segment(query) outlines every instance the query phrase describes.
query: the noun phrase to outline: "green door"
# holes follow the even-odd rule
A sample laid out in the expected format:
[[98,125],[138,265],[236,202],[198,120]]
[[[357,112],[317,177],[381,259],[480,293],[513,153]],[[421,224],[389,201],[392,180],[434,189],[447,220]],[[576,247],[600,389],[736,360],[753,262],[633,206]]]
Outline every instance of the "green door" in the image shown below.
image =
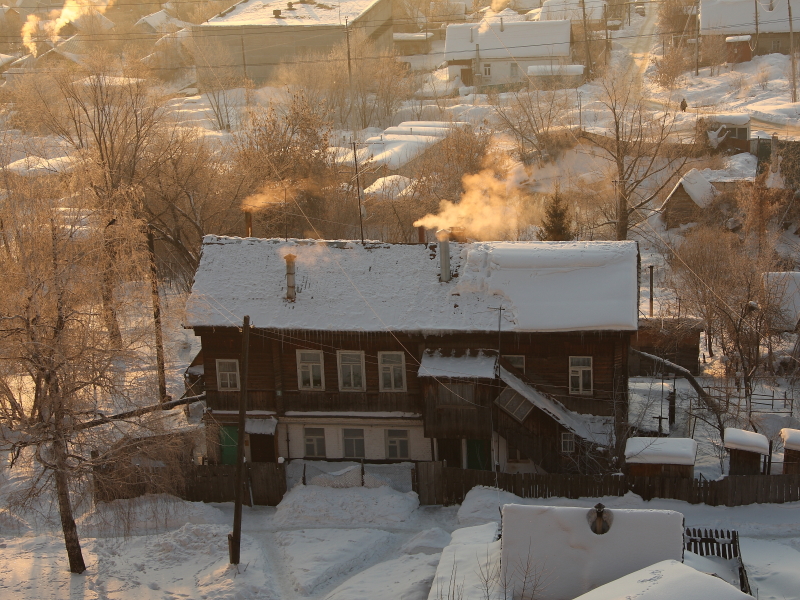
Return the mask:
[[491,470],[491,461],[489,440],[466,440],[467,450],[467,469]]
[[236,463],[238,436],[238,426],[222,426],[220,430],[221,460],[222,464],[227,465],[235,465]]

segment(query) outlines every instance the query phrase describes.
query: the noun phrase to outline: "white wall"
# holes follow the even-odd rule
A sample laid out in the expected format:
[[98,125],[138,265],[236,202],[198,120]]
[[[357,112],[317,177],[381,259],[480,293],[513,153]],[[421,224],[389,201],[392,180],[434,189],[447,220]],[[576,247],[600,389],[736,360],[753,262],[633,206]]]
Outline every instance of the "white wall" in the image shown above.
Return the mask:
[[374,419],[367,420],[351,419],[282,419],[277,428],[277,433],[279,440],[279,455],[289,459],[303,458],[305,453],[304,427],[325,428],[326,458],[337,459],[344,457],[343,429],[348,428],[364,429],[365,458],[372,460],[387,459],[386,442],[386,429],[404,429],[409,431],[409,456],[407,460],[432,461],[430,439],[424,436],[422,423],[418,420],[408,421],[389,419],[376,423]]

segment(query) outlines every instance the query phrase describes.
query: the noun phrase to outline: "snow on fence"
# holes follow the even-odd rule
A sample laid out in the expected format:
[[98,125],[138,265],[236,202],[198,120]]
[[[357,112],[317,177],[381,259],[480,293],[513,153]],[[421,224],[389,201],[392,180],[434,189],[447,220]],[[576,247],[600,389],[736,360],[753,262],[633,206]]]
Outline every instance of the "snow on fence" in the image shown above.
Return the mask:
[[412,491],[412,471],[415,465],[411,462],[378,464],[362,463],[350,461],[337,462],[321,461],[309,461],[300,459],[290,461],[287,470],[287,485],[289,489],[300,483],[335,488],[364,487],[372,488],[387,486],[404,493]]
[[510,474],[446,467],[440,462],[417,463],[415,471],[415,487],[422,505],[449,505],[460,504],[468,492],[475,486],[497,487],[525,498],[563,497],[568,498],[622,496],[631,491],[647,500],[657,498],[682,500],[694,504],[704,503],[711,506],[738,506],[759,503],[780,503],[800,501],[800,475],[752,475],[730,476],[718,481],[678,478],[613,475],[573,475],[551,474],[544,475],[524,474]]

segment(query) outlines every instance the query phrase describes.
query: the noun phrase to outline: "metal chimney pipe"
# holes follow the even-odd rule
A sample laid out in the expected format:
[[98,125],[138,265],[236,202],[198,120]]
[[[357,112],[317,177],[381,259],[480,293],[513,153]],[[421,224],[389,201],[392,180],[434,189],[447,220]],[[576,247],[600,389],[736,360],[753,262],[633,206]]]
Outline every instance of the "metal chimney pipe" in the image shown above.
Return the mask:
[[450,265],[450,249],[449,242],[450,234],[449,230],[440,230],[436,232],[439,243],[440,269],[440,282],[448,282],[451,280]]
[[287,293],[286,297],[288,301],[294,302],[296,298],[295,273],[295,262],[296,256],[292,254],[287,254],[284,258],[286,262]]
[[425,244],[426,242],[426,231],[424,227],[420,225],[417,229],[418,237],[418,243],[421,244]]
[[252,212],[249,211],[245,211],[245,237],[252,237],[253,228],[252,223],[253,223],[252,218]]

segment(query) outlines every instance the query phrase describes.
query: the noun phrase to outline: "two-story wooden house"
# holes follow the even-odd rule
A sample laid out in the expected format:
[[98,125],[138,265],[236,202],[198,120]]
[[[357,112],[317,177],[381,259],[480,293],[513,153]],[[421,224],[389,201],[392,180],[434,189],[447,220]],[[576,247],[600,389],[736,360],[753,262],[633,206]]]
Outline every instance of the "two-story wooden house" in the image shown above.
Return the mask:
[[207,396],[206,421],[221,443],[221,452],[208,452],[211,461],[231,462],[235,454],[243,316],[250,316],[247,440],[249,460],[299,459],[389,461],[447,460],[448,465],[474,468],[539,471],[586,470],[613,445],[615,430],[624,425],[627,412],[627,366],[630,335],[637,330],[638,282],[638,248],[635,242],[450,242],[404,245],[369,242],[265,239],[206,236],[187,311],[186,325],[202,338],[202,377]]

